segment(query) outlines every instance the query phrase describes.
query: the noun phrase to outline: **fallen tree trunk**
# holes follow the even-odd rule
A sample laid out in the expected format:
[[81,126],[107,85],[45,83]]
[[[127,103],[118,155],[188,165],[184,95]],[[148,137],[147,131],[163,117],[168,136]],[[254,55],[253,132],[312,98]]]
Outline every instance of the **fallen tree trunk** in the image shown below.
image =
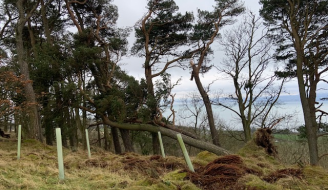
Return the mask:
[[[120,123],[114,122],[110,120],[106,117],[102,115],[103,123],[107,125],[108,125],[122,129],[132,130],[141,131],[146,131],[154,133],[161,132],[162,135],[175,139],[178,138],[175,136],[179,133],[168,128],[160,127],[148,124],[140,124]],[[184,143],[185,143],[191,146],[204,150],[214,153],[218,155],[227,155],[231,154],[230,152],[222,148],[211,143],[205,142],[198,139],[195,139],[182,134],[183,139]]]

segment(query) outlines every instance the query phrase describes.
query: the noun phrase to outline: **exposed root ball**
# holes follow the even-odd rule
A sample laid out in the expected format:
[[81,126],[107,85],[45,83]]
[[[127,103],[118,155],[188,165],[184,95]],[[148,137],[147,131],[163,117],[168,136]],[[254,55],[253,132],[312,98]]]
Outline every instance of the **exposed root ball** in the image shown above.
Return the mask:
[[277,155],[277,151],[275,146],[273,145],[272,140],[273,139],[272,134],[271,136],[272,130],[269,128],[260,128],[256,131],[255,135],[255,139],[254,140],[257,145],[262,147],[265,148],[266,152],[270,155],[274,156]]

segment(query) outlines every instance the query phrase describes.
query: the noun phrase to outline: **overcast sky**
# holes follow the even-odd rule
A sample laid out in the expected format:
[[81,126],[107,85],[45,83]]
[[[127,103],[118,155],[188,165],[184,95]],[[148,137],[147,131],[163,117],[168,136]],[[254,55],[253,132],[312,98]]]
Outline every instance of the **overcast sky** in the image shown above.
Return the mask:
[[[118,22],[117,23],[119,27],[132,27],[139,20],[140,20],[147,10],[146,9],[147,0],[114,0],[114,4],[118,6],[119,14]],[[197,90],[196,86],[194,81],[190,81],[190,70],[183,70],[178,68],[174,68],[167,71],[171,73],[173,82],[180,78],[182,79],[179,86],[175,87],[173,93],[177,93],[176,97],[181,98],[186,94]],[[222,92],[225,94],[234,92],[233,85],[230,79],[225,76],[221,73],[221,75],[217,70],[213,69],[208,74],[207,72],[206,77],[202,78],[203,85],[206,86],[214,80],[218,79],[211,87],[212,91]],[[192,11],[195,13],[197,9],[208,10],[212,10],[215,4],[215,0],[177,0],[175,1],[179,8],[179,12]],[[134,57],[126,57],[120,62],[123,64],[123,68],[128,72],[128,74],[132,75],[138,79],[144,78],[144,71],[142,67],[143,61],[145,59]],[[260,0],[246,0],[244,4],[246,8],[257,14],[260,8],[258,1]],[[223,55],[221,50],[223,49],[218,44],[214,44],[212,47],[214,51],[214,56],[213,63],[217,65],[221,60]],[[294,81],[286,85],[287,92],[293,94],[298,94],[297,86]],[[131,47],[134,41],[134,34],[132,33],[129,39],[129,46]]]

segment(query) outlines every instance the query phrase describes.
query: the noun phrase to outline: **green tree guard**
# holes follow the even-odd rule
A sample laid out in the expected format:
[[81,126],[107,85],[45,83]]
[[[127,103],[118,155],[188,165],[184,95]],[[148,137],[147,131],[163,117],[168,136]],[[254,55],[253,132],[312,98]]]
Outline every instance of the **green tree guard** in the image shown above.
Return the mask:
[[183,153],[184,154],[185,160],[188,166],[190,171],[195,172],[189,156],[186,148],[182,138],[181,134],[177,134],[177,138]]

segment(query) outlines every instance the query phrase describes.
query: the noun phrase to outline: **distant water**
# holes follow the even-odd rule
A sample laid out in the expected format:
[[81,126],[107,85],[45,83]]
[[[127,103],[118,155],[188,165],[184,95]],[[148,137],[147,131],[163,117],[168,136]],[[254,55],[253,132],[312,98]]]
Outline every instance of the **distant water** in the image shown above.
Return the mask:
[[[279,118],[287,115],[289,116],[276,126],[279,128],[285,128],[294,129],[299,126],[304,124],[303,114],[300,100],[299,95],[284,95],[279,98],[278,104],[272,109],[270,116],[272,118],[274,117]],[[232,129],[239,130],[243,128],[236,114],[231,111],[220,106],[214,106],[212,107],[216,121],[217,122],[222,123]],[[176,124],[193,125],[195,122],[195,117],[193,117],[191,112],[185,110],[181,101],[176,101],[174,104],[174,108],[176,112]],[[328,113],[328,100],[324,101],[320,100],[322,98],[328,96],[328,95],[324,94],[319,94],[317,100],[319,104],[323,103],[320,109]],[[238,110],[238,106],[236,104],[232,104],[232,102],[226,101],[225,103],[235,110]],[[170,116],[171,111],[167,110],[162,114],[166,117]],[[323,117],[323,122],[328,122],[328,117]],[[206,114],[204,106],[202,112]],[[183,115],[188,118],[182,118]],[[201,121],[199,119],[198,123]]]

